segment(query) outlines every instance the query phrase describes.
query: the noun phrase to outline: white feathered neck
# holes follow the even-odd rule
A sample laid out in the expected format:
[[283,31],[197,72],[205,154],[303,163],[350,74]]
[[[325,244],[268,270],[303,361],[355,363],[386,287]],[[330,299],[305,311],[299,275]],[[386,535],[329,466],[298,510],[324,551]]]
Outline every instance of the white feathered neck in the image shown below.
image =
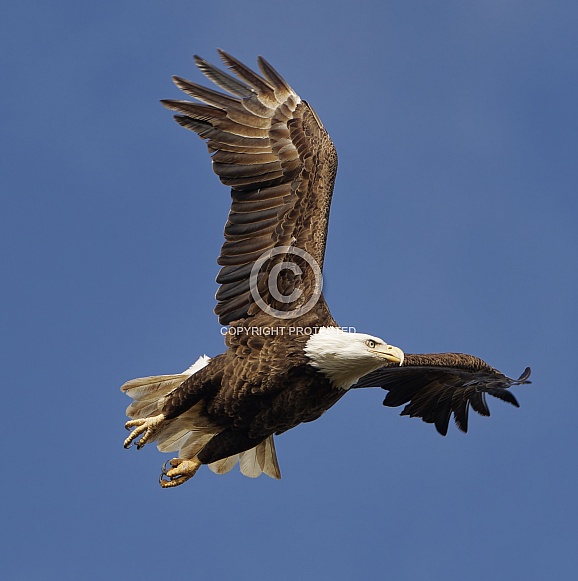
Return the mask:
[[382,339],[367,334],[346,332],[337,327],[322,327],[319,332],[309,338],[304,349],[305,353],[310,360],[309,364],[325,375],[336,388],[347,390],[366,374],[382,366],[385,362],[371,353],[367,346],[367,341],[374,341],[378,343],[385,343]]

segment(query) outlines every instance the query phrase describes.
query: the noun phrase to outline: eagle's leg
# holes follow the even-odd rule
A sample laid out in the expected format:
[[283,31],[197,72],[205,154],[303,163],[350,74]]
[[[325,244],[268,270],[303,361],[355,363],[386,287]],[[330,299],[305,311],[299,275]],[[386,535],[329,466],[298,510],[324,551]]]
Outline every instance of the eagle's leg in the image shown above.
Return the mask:
[[[194,476],[201,465],[201,461],[196,457],[191,459],[174,458],[164,463],[159,480],[159,484],[164,488],[175,487],[182,484]],[[167,464],[170,464],[171,468],[167,470]],[[168,479],[164,479],[165,475]]]
[[125,427],[128,430],[135,428],[124,442],[124,448],[129,448],[137,437],[142,434],[140,440],[136,443],[137,449],[141,448],[158,433],[160,427],[165,420],[164,414],[160,414],[152,417],[132,420],[126,422]]

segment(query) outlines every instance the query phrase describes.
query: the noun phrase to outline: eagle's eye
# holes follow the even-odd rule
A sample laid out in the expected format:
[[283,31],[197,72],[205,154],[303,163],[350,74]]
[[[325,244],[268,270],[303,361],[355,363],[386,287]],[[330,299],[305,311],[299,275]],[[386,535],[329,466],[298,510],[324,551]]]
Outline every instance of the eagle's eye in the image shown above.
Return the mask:
[[371,349],[374,349],[376,347],[376,343],[375,341],[370,339],[366,341],[366,345]]

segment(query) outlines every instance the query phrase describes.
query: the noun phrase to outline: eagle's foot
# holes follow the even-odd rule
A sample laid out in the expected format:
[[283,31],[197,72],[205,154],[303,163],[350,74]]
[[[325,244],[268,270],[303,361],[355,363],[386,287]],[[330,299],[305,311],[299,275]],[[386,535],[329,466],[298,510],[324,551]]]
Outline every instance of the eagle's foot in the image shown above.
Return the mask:
[[125,427],[128,430],[135,428],[124,442],[124,448],[129,448],[137,437],[142,434],[141,438],[136,444],[137,449],[141,448],[158,433],[158,431],[165,418],[164,414],[159,414],[159,415],[147,418],[137,419],[126,422]]
[[[201,462],[196,458],[188,460],[180,458],[174,458],[164,463],[161,474],[159,478],[159,484],[164,488],[176,487],[182,484],[194,476],[201,465]],[[170,464],[171,468],[167,469],[167,464]]]

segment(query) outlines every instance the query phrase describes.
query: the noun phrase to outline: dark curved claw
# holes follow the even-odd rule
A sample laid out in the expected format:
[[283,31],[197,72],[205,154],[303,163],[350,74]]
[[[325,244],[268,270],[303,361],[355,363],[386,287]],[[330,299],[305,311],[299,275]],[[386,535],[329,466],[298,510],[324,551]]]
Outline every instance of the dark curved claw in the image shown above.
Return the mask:
[[[168,470],[167,465],[171,464],[170,463],[170,459],[169,458],[162,466],[161,473],[159,477],[159,483],[163,482],[164,478],[163,477],[167,476],[167,472]],[[167,477],[169,481],[172,480],[172,477]]]

